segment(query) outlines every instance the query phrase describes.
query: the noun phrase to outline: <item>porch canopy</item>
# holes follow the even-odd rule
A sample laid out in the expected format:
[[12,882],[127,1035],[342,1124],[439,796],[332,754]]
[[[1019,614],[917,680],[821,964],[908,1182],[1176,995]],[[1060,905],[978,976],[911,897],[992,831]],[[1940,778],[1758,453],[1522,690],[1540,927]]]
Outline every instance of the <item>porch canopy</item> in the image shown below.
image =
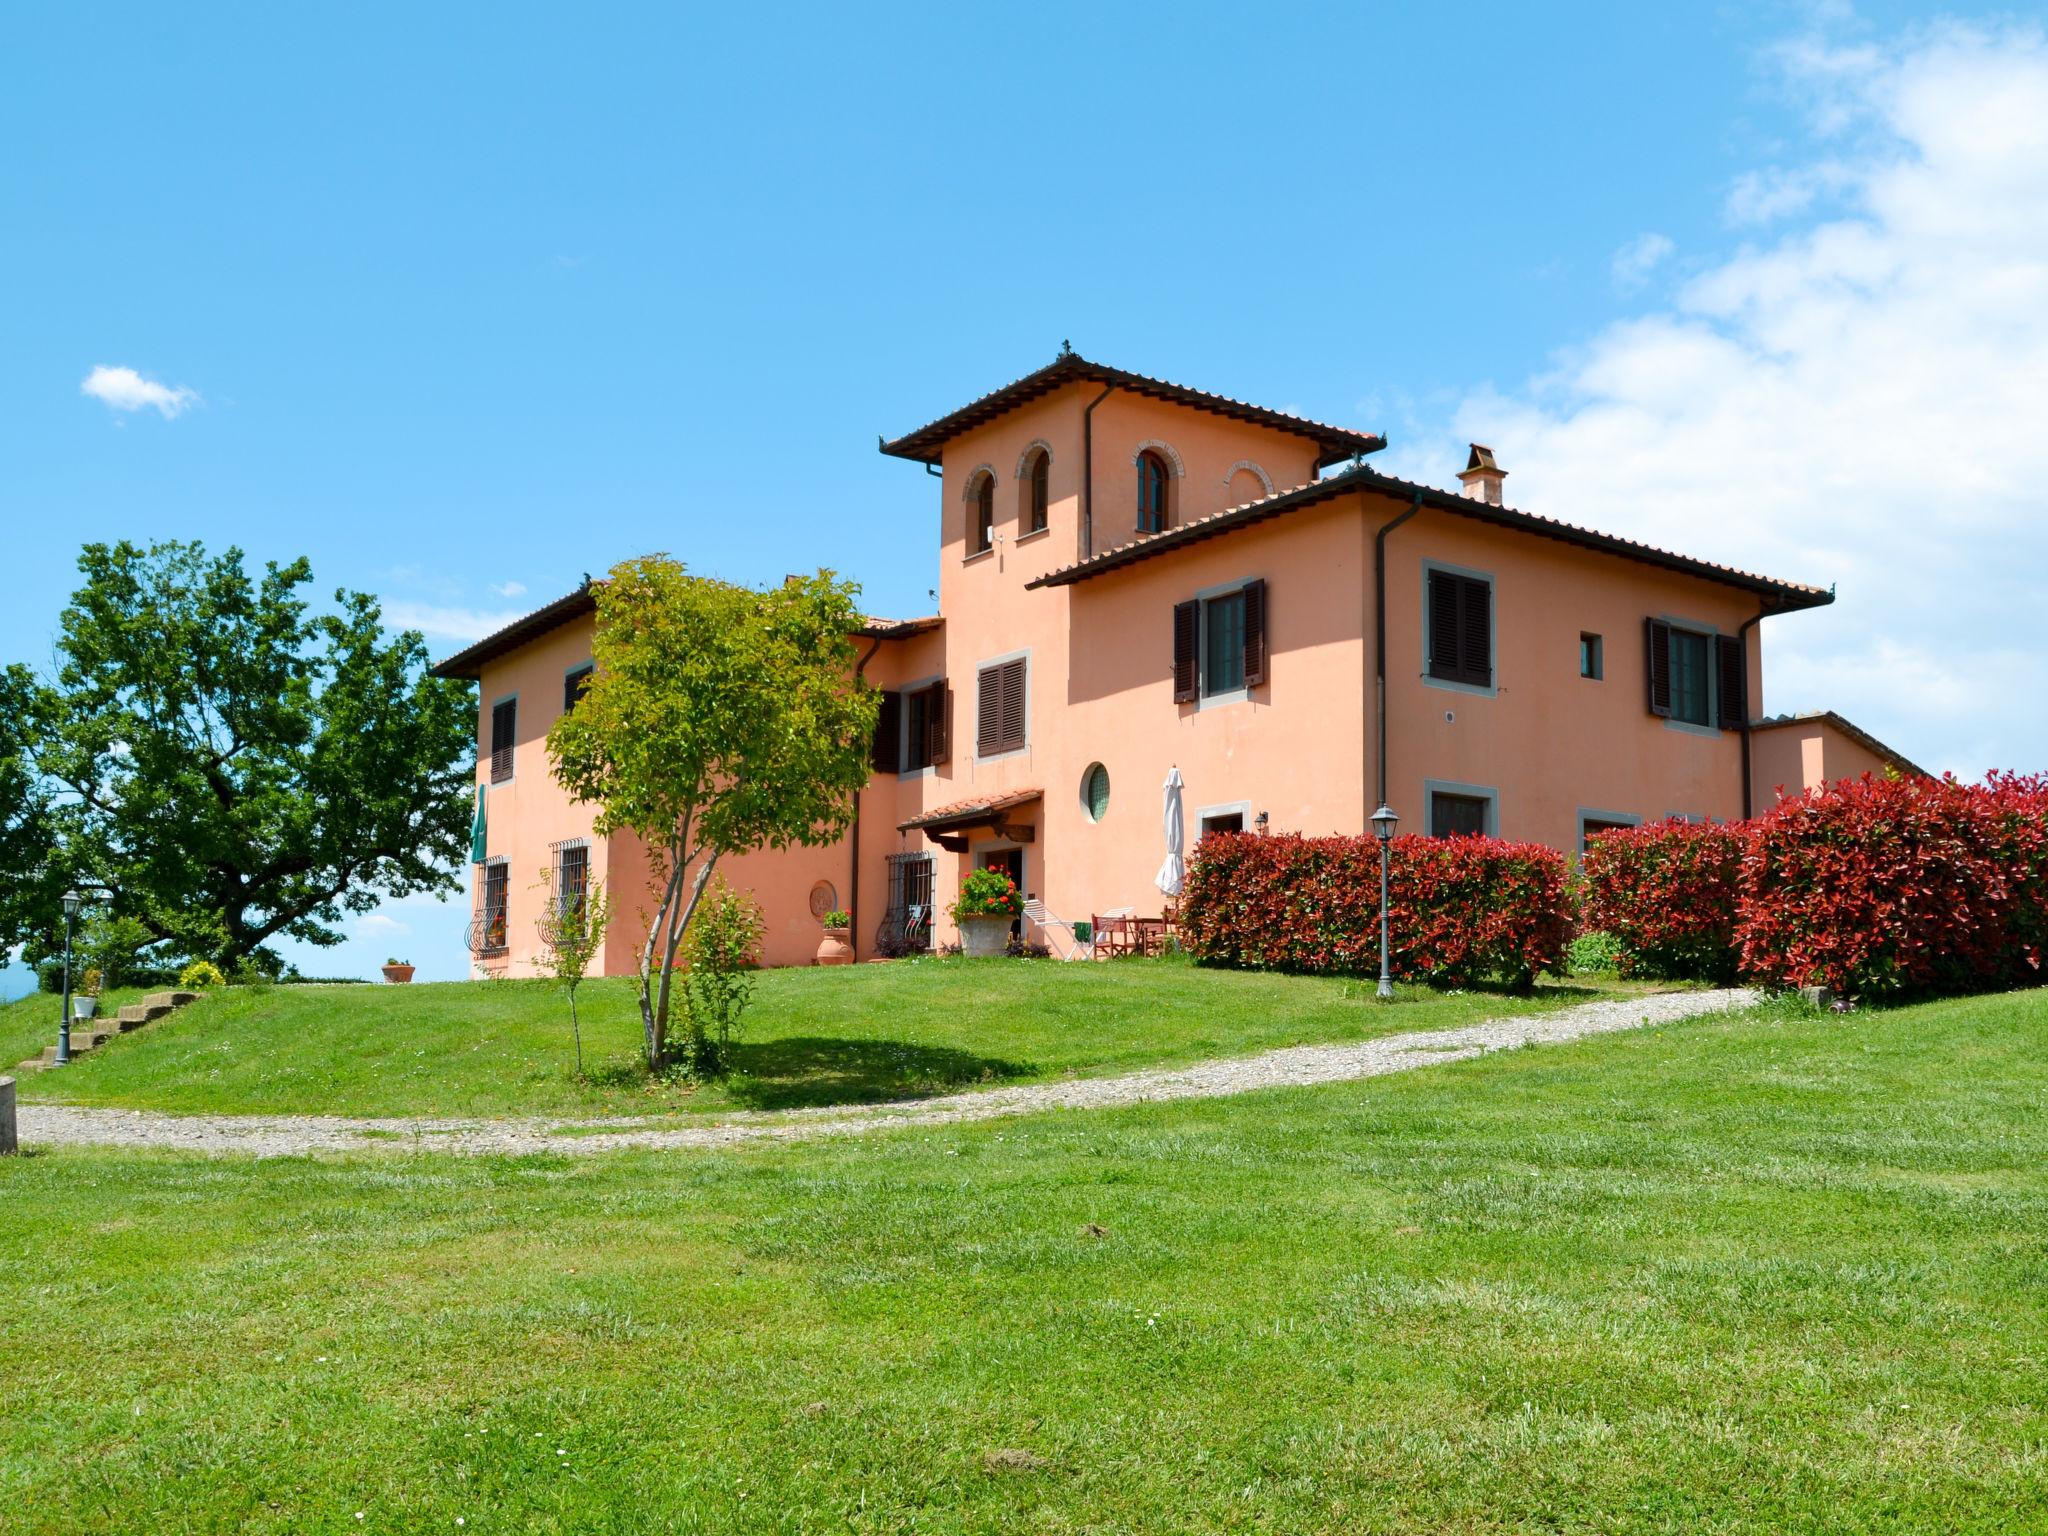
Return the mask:
[[982,830],[1020,844],[1035,841],[1035,828],[1010,819],[1013,813],[1042,801],[1042,790],[1033,787],[939,806],[899,824],[899,831],[921,831],[936,845],[955,854],[967,851],[971,834]]

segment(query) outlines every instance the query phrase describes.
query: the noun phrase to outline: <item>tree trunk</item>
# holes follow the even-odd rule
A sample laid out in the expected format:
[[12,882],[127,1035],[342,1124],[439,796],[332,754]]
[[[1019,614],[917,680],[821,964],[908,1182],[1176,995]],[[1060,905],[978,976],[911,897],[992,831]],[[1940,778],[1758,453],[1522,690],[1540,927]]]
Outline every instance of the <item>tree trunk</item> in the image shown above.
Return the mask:
[[699,867],[692,881],[691,892],[667,936],[656,1015],[659,1032],[665,1044],[670,1005],[674,957],[719,857],[719,851],[714,849]]
[[678,842],[669,848],[669,872],[662,895],[650,924],[641,959],[639,1003],[642,1016],[647,1060],[650,1071],[659,1069],[663,1052],[666,1016],[665,1003],[658,1022],[652,996],[652,972],[655,954],[661,941],[665,925],[673,909],[684,870],[683,850]]

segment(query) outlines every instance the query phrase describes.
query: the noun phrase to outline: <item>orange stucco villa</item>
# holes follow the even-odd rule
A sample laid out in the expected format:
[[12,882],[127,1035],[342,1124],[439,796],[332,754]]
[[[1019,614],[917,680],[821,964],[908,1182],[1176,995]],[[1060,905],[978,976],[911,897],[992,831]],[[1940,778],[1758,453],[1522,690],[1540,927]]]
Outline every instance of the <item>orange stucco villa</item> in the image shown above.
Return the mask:
[[[943,909],[966,870],[991,862],[1011,869],[1049,917],[1072,920],[1119,908],[1160,911],[1161,783],[1179,767],[1189,844],[1218,829],[1361,833],[1383,799],[1411,833],[1482,832],[1580,850],[1588,830],[1677,816],[1731,818],[1821,780],[1910,763],[1831,713],[1762,719],[1761,620],[1829,604],[1829,590],[1751,574],[1508,508],[1492,453],[1475,444],[1455,493],[1387,476],[1367,464],[1384,440],[1098,364],[1064,349],[1056,362],[880,447],[938,476],[938,615],[865,624],[861,672],[885,694],[870,783],[859,797],[857,828],[836,846],[754,854],[720,866],[765,907],[767,964],[806,964],[819,946],[818,914],[848,908],[862,959],[902,937],[909,909],[936,912],[933,941],[953,937]],[[592,808],[573,803],[551,777],[543,740],[589,668],[594,603],[581,588],[439,664],[437,673],[479,682],[479,782],[488,785],[488,863],[476,868],[471,946],[479,974],[530,974],[546,869],[560,888],[604,877],[619,913],[601,971],[634,970],[648,864],[633,839],[592,835]]]

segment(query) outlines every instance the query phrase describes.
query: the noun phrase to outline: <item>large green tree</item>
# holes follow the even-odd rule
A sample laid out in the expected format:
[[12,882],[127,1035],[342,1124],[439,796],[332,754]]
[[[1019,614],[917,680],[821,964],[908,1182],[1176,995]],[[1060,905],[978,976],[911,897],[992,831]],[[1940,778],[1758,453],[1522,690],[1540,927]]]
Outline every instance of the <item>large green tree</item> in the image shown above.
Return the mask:
[[456,890],[470,817],[474,708],[468,684],[429,677],[424,642],[415,631],[386,636],[372,596],[337,590],[328,609],[314,612],[302,594],[312,575],[304,559],[250,573],[238,548],[213,557],[198,543],[135,544],[87,544],[78,562],[85,581],[62,616],[55,680],[36,689],[28,744],[38,784],[50,792],[55,861],[68,881],[104,887],[116,912],[134,917],[174,949],[231,966],[279,937],[333,945],[341,916],[414,891]]
[[857,588],[823,571],[762,592],[692,575],[667,555],[622,562],[596,587],[595,676],[575,708],[552,728],[547,743],[560,782],[579,799],[597,804],[596,829],[637,833],[654,861],[656,907],[641,951],[640,998],[648,1062],[658,1068],[666,1058],[672,970],[679,944],[719,858],[759,848],[831,843],[850,827],[856,791],[867,782],[878,695],[856,676]]
[[52,833],[48,788],[37,774],[29,751],[35,730],[33,714],[38,692],[34,676],[25,666],[0,667],[0,960],[48,921],[57,901],[59,871],[51,856]]

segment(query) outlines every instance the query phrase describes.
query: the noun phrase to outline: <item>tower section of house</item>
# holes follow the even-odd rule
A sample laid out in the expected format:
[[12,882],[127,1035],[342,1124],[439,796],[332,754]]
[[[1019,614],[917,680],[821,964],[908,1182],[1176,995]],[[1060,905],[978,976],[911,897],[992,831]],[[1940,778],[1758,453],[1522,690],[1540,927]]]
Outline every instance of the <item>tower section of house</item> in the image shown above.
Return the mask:
[[[934,474],[938,616],[864,625],[858,674],[883,695],[854,831],[832,847],[753,853],[720,866],[764,904],[769,964],[807,961],[824,911],[853,910],[861,957],[951,938],[944,910],[968,871],[986,865],[1010,871],[1050,929],[1116,909],[1160,911],[1161,783],[1179,770],[1190,843],[1220,830],[1362,834],[1375,805],[1391,803],[1408,833],[1501,835],[1578,851],[1591,830],[1670,817],[1734,819],[1767,802],[1775,785],[1869,755],[1853,726],[1799,727],[1763,718],[1762,621],[1830,603],[1832,595],[1512,509],[1496,455],[1474,444],[1453,492],[1381,474],[1368,463],[1382,439],[1101,365],[1064,350],[1055,362],[881,447]],[[546,775],[543,739],[589,657],[592,602],[587,590],[559,601],[439,668],[479,682],[479,780],[490,785],[491,865],[477,871],[481,934],[500,913],[511,939],[478,964],[518,974],[532,965],[520,892],[566,891],[564,867],[606,877],[618,918],[602,964],[608,974],[635,968],[652,870],[632,839],[592,840],[590,808],[573,806]],[[501,775],[499,735],[511,741],[510,771]]]

